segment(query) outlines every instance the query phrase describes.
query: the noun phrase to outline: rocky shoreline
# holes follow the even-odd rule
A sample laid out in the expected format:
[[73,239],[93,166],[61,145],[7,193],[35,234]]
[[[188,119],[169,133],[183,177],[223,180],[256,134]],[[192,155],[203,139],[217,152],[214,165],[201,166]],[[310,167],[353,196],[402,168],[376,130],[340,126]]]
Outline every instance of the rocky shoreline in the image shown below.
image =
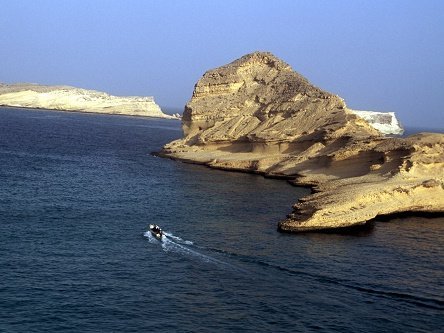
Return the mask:
[[184,138],[167,144],[158,155],[188,162],[202,164],[219,169],[258,173],[270,177],[289,179],[293,184],[312,187],[313,194],[300,199],[286,219],[278,224],[279,230],[287,232],[325,231],[362,225],[378,216],[403,213],[444,213],[444,134],[432,133],[421,133],[406,138],[390,137],[385,134],[401,132],[393,114],[378,115],[365,111],[363,116],[349,109],[342,98],[315,87],[283,61],[266,52],[255,52],[224,66],[206,72],[196,85],[191,100],[187,103],[183,117]]
[[180,119],[179,115],[168,115],[162,112],[161,108],[155,102],[153,97],[127,96],[114,96],[106,93],[93,90],[89,90],[67,86],[48,86],[26,83],[21,84],[0,84],[0,106],[64,111],[123,115],[172,119]]

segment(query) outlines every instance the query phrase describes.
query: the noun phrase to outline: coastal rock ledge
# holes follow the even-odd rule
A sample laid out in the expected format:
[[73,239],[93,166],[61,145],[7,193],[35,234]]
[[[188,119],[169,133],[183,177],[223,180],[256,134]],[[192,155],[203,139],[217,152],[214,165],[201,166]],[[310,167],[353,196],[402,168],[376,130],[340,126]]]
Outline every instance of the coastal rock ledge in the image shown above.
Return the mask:
[[35,108],[53,110],[86,112],[150,117],[174,119],[180,119],[176,116],[171,116],[163,113],[160,107],[154,102],[154,98],[150,96],[146,97],[132,96],[114,96],[106,93],[93,90],[89,90],[68,86],[49,86],[25,83],[19,84],[0,84],[0,106]]
[[[374,119],[383,118],[379,113],[374,117],[367,110],[363,116],[349,109],[342,98],[315,87],[283,61],[266,52],[254,52],[226,65],[206,72],[196,85],[191,99],[186,105],[182,120],[184,137],[165,145],[159,155],[221,169],[243,171],[284,178],[297,185],[313,187],[313,193],[301,199],[294,205],[293,210],[278,226],[281,231],[296,232],[315,231],[351,227],[364,224],[377,216],[405,212],[444,213],[444,134],[422,133],[405,138],[387,136],[382,129],[387,126],[375,126]],[[392,114],[385,124],[394,123]],[[373,118],[373,124],[365,119]]]

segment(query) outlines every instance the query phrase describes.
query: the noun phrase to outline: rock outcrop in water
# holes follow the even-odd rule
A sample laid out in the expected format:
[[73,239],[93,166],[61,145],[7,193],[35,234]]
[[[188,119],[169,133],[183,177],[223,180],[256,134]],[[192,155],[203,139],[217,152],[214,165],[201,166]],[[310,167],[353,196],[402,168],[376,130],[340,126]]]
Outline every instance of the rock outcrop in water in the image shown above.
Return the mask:
[[39,108],[53,110],[75,111],[138,116],[177,119],[177,117],[164,114],[155,102],[153,97],[143,97],[133,96],[125,97],[115,96],[102,92],[66,86],[48,86],[33,84],[16,84],[10,85],[4,84],[0,84],[0,106],[8,106],[32,108]]
[[[376,128],[375,121],[371,124],[365,120],[368,114],[359,116],[347,107],[342,98],[315,87],[284,62],[269,53],[256,52],[245,56],[227,65],[206,72],[196,85],[191,99],[186,106],[183,118],[184,138],[166,145],[160,155],[223,169],[253,172],[276,177],[285,177],[295,184],[312,186],[315,193],[300,200],[294,207],[294,212],[278,225],[281,230],[295,232],[333,229],[361,225],[379,215],[406,212],[444,212],[444,134],[423,133],[407,138],[389,138]],[[392,126],[393,115],[383,120]]]

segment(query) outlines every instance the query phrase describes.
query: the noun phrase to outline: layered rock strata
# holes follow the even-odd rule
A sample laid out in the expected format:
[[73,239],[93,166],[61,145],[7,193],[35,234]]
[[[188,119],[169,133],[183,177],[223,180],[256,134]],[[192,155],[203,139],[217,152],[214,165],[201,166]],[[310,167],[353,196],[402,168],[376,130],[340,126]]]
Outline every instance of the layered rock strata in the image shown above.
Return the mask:
[[16,84],[10,85],[4,84],[0,84],[0,106],[7,106],[72,111],[88,112],[125,115],[164,118],[177,119],[177,116],[172,116],[164,114],[161,109],[155,102],[153,97],[145,97],[133,96],[125,97],[115,96],[102,92],[77,88],[68,86],[46,86],[34,84]]
[[[391,138],[384,135],[375,124],[377,119],[370,124],[363,115],[348,109],[342,98],[315,87],[284,62],[269,53],[257,52],[245,56],[227,65],[206,72],[196,85],[191,99],[186,106],[183,118],[184,138],[167,144],[159,155],[207,165],[215,168],[253,172],[276,177],[285,177],[295,184],[312,186],[315,193],[299,200],[291,214],[278,224],[281,230],[295,232],[334,229],[363,224],[379,215],[403,212],[444,212],[444,134],[423,133],[407,138]],[[383,120],[392,126],[393,114]]]

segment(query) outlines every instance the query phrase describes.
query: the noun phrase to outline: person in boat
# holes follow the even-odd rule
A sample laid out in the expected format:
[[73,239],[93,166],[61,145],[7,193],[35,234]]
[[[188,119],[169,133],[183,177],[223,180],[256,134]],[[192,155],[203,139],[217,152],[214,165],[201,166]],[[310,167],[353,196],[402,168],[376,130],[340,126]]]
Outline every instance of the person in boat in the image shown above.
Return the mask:
[[153,232],[157,234],[161,234],[162,232],[161,228],[157,225],[150,225],[150,228]]

